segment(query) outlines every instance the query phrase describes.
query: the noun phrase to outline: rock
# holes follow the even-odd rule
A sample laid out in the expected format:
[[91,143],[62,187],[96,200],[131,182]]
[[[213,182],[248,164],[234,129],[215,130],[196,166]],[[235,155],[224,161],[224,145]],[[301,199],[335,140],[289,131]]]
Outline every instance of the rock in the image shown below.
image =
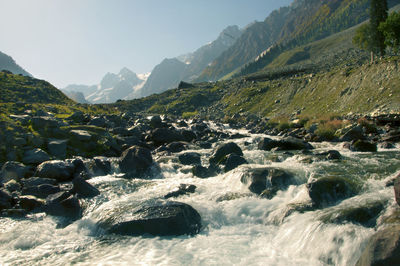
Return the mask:
[[361,140],[365,139],[365,136],[362,127],[359,125],[351,125],[347,127],[338,131],[334,134],[339,136],[339,141],[343,142],[346,141]]
[[384,265],[400,265],[400,225],[391,225],[379,231],[372,236],[369,241],[361,256],[355,266]]
[[7,191],[3,189],[0,189],[0,210],[8,209],[12,207],[13,203],[13,199],[10,193]]
[[152,118],[151,116],[150,122],[150,126],[153,128],[159,128],[163,127],[163,125],[162,120],[160,116],[153,116]]
[[228,143],[227,143],[220,145],[217,149],[211,156],[209,160],[210,162],[210,164],[219,164],[223,162],[226,158],[227,155],[231,154],[235,154],[241,156],[243,156],[243,153],[241,149],[236,143],[230,142]]
[[45,200],[41,200],[33,196],[20,196],[18,200],[21,208],[27,211],[32,211],[36,209],[38,210],[42,208],[45,204]]
[[198,138],[197,137],[197,136],[193,131],[189,130],[182,130],[181,133],[183,140],[187,142],[190,142]]
[[169,143],[166,147],[166,150],[172,153],[177,153],[182,151],[186,149],[186,144],[181,142],[171,142],[173,143]]
[[189,205],[179,202],[160,201],[152,203],[146,204],[131,210],[120,209],[116,208],[109,218],[99,222],[99,226],[109,233],[134,236],[139,235],[150,234],[156,236],[192,235],[197,234],[201,228],[201,217],[195,209]]
[[5,183],[11,180],[14,180],[18,181],[23,178],[28,176],[31,172],[30,168],[21,163],[13,161],[7,161],[2,167],[0,173],[0,183]]
[[201,165],[201,156],[199,153],[193,152],[186,152],[186,153],[179,155],[178,160],[179,158],[180,163],[184,165]]
[[365,152],[376,152],[377,150],[377,145],[373,143],[367,141],[361,140],[357,140],[351,144],[350,148],[352,151]]
[[[250,191],[259,195],[264,192],[265,196],[268,193],[269,196],[274,196],[278,190],[285,190],[289,186],[293,184],[297,184],[297,182],[292,174],[286,171],[280,169],[274,168],[254,168],[249,170],[241,176],[241,182],[246,185],[247,185]],[[269,191],[264,191],[268,189]]]
[[400,172],[396,177],[394,181],[394,187],[395,199],[398,205],[400,205]]
[[306,185],[310,197],[312,201],[317,208],[326,206],[334,204],[341,200],[354,196],[356,194],[356,190],[354,186],[349,183],[345,178],[337,177],[325,177],[314,180]]
[[31,195],[40,198],[44,199],[48,197],[49,195],[57,193],[61,191],[60,187],[56,185],[46,184],[40,184],[40,185],[24,187],[22,189],[22,195]]
[[208,178],[214,176],[216,176],[218,173],[218,167],[210,165],[208,168],[204,167],[200,165],[195,165],[192,169],[192,174],[197,177],[202,178]]
[[107,127],[109,123],[110,122],[105,119],[106,118],[100,117],[96,117],[92,119],[91,119],[89,123],[87,124],[90,125],[91,125],[103,128]]
[[35,175],[39,177],[48,178],[54,179],[60,182],[72,180],[75,169],[75,167],[73,163],[65,161],[57,160],[52,160],[54,161],[50,161],[44,162],[37,167]]
[[150,150],[142,147],[134,146],[126,150],[125,150],[120,158],[119,164],[121,172],[128,174],[127,178],[140,178],[146,175],[149,170],[153,164],[153,159]]
[[149,137],[156,145],[160,146],[160,145],[169,143],[174,142],[182,141],[184,140],[180,132],[174,129],[164,128],[158,128],[154,130],[153,130],[150,135]]
[[384,142],[379,145],[381,147],[379,148],[386,149],[394,149],[395,147],[395,145],[393,143],[389,142]]
[[100,194],[100,191],[92,185],[90,184],[82,178],[80,177],[75,177],[72,181],[73,185],[73,189],[71,190],[76,193],[77,193],[78,196],[84,198],[89,198],[94,197]]
[[58,128],[63,125],[63,123],[53,117],[43,116],[35,116],[30,119],[33,129],[34,129],[39,131],[48,128]]
[[200,148],[205,149],[211,149],[212,145],[210,142],[201,141],[196,144],[198,144]]
[[22,160],[24,164],[32,164],[36,165],[46,161],[50,160],[50,156],[45,152],[42,150],[38,148],[31,150],[29,150],[25,152]]
[[70,130],[70,135],[74,138],[79,141],[86,142],[84,141],[89,141],[92,137],[92,136],[88,131],[84,130]]
[[229,154],[227,157],[225,164],[224,171],[227,172],[234,169],[239,166],[243,164],[247,164],[248,163],[243,157],[236,154]]
[[22,179],[21,182],[24,188],[25,187],[32,187],[41,185],[45,184],[52,185],[57,185],[57,181],[54,179],[49,178],[31,177],[32,178]]
[[4,188],[8,191],[12,193],[13,192],[20,192],[21,190],[21,185],[15,180],[13,179],[4,184]]
[[94,157],[93,160],[89,160],[85,162],[85,166],[89,172],[92,176],[102,176],[110,174],[112,170],[110,158],[100,156],[98,157]]
[[313,149],[312,145],[300,139],[293,137],[288,136],[280,140],[273,140],[269,138],[264,138],[259,142],[258,147],[260,150],[264,150],[269,151],[275,148],[279,148],[279,150],[298,150],[309,149]]
[[66,217],[75,220],[81,218],[82,214],[82,209],[77,198],[70,193],[65,191],[50,195],[46,198],[46,202],[44,208],[45,212],[50,215]]
[[339,151],[333,150],[329,150],[329,151],[317,154],[319,156],[321,156],[325,157],[326,160],[341,160],[342,158],[342,157]]
[[52,141],[51,139],[47,145],[47,147],[49,154],[59,159],[65,159],[67,154],[67,146],[68,140],[59,140],[53,139]]
[[195,185],[181,184],[180,185],[178,188],[164,196],[165,200],[166,199],[173,197],[177,197],[188,194],[189,193],[194,193],[196,188],[196,186]]

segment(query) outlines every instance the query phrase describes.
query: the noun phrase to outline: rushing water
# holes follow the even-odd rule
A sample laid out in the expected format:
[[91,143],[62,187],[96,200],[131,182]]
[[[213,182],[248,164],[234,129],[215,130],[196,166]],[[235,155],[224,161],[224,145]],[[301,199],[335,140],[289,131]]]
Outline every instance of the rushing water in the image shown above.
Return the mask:
[[[0,264],[21,265],[63,265],[68,264],[91,265],[250,265],[353,265],[358,259],[369,237],[374,233],[375,229],[347,222],[339,224],[325,223],[320,218],[345,208],[380,200],[387,202],[383,214],[393,208],[394,202],[393,187],[386,187],[387,181],[394,177],[400,166],[400,147],[393,150],[380,150],[376,153],[355,153],[341,148],[341,144],[321,143],[313,143],[317,151],[339,150],[344,158],[340,161],[309,161],[307,156],[300,153],[290,156],[280,153],[276,155],[270,152],[257,150],[257,143],[261,136],[248,134],[247,138],[235,140],[244,151],[244,156],[250,164],[242,166],[230,172],[206,179],[194,178],[188,166],[179,165],[176,155],[155,158],[162,170],[160,175],[151,180],[127,180],[120,178],[118,174],[96,177],[88,181],[101,190],[101,195],[81,203],[85,206],[84,217],[64,228],[57,228],[57,220],[53,217],[42,214],[31,215],[28,219],[18,220],[0,217]],[[174,200],[187,203],[194,207],[201,215],[203,227],[200,233],[194,236],[164,237],[154,237],[150,236],[132,237],[107,235],[96,226],[96,222],[112,209],[123,206],[133,206],[150,199],[161,198],[182,183],[197,185],[195,194],[180,197]],[[362,191],[359,195],[343,201],[336,206],[302,213],[294,211],[288,214],[288,206],[294,203],[305,202],[309,200],[305,184],[308,179],[329,176],[347,176],[362,184]],[[246,168],[266,166],[267,165],[288,170],[296,175],[299,185],[290,187],[285,191],[281,191],[271,200],[260,198],[249,192],[246,186],[239,181]],[[192,150],[201,153],[205,165],[213,149],[198,149],[194,146]]]

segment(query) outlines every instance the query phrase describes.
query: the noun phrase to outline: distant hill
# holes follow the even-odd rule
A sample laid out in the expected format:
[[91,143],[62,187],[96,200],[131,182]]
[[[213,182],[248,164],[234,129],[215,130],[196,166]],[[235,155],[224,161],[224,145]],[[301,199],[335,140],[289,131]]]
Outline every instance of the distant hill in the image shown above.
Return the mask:
[[3,70],[7,70],[15,74],[21,74],[25,76],[31,76],[31,75],[16,63],[13,58],[1,52],[0,53],[0,71]]
[[49,83],[45,81],[37,79],[27,76],[17,75],[12,73],[8,71],[2,71],[0,74],[0,103],[7,103],[9,102],[14,103],[18,102],[31,103],[40,103],[63,104],[73,104],[74,102],[65,95],[59,90]]
[[184,80],[185,81],[190,82],[197,78],[206,67],[233,44],[241,34],[243,32],[236,26],[229,26],[221,32],[217,39],[212,42],[201,47],[194,52],[176,57],[171,59],[166,59],[154,68],[146,83],[141,90],[141,96],[147,96],[155,93],[159,93],[171,88],[177,87],[180,81]]

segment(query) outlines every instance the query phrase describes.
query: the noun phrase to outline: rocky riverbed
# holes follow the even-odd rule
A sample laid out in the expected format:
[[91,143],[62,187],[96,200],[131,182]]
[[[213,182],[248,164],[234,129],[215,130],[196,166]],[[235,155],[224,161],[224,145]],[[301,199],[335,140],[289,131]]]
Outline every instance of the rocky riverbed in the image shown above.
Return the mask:
[[399,195],[400,145],[399,117],[392,115],[362,119],[348,119],[348,125],[328,139],[316,133],[315,127],[306,128],[301,125],[283,129],[272,128],[265,120],[254,120],[230,125],[193,119],[188,121],[157,116],[149,117],[137,114],[130,114],[95,117],[82,113],[76,113],[64,119],[57,118],[50,113],[31,113],[11,116],[21,124],[21,130],[2,131],[1,140],[7,152],[1,166],[0,212],[0,261],[10,264],[62,264],[66,263],[93,264],[99,263],[202,264],[335,265],[369,265],[374,262],[390,263],[399,261],[398,235],[400,222]]

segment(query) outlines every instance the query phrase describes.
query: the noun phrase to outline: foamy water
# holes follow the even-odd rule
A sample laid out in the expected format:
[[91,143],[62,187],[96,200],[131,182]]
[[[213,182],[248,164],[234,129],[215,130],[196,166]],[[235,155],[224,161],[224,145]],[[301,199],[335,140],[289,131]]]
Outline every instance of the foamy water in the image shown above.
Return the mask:
[[[315,144],[317,151],[339,150],[344,157],[341,162],[304,162],[305,155],[299,154],[289,157],[279,153],[282,162],[271,162],[270,157],[273,153],[257,150],[255,140],[262,135],[253,135],[248,138],[235,140],[242,148],[249,165],[243,165],[232,171],[207,179],[194,178],[186,166],[180,165],[176,159],[177,155],[156,159],[163,173],[153,180],[127,180],[119,178],[118,174],[93,178],[89,181],[101,191],[101,195],[81,203],[86,207],[83,218],[62,229],[57,229],[57,219],[43,214],[31,215],[28,219],[20,220],[0,218],[0,263],[7,265],[64,265],[68,264],[87,265],[355,265],[369,237],[374,233],[375,229],[347,222],[340,224],[325,223],[320,220],[322,216],[350,206],[363,205],[366,201],[387,200],[386,209],[394,204],[393,187],[386,187],[386,181],[394,176],[400,167],[400,150],[380,150],[376,153],[355,153],[342,149],[340,144],[321,143]],[[135,237],[106,235],[95,223],[114,208],[130,206],[134,207],[148,200],[161,198],[182,183],[197,185],[196,193],[173,199],[191,205],[201,214],[203,227],[200,233],[194,236],[164,237],[141,236]],[[305,185],[307,179],[328,176],[346,175],[363,183],[361,194],[328,208],[301,213],[295,212],[288,215],[288,205],[309,200]],[[272,200],[262,199],[251,193],[240,181],[241,176],[247,169],[264,166],[278,167],[294,173],[299,185],[292,185],[285,191],[279,191]],[[205,163],[213,150],[199,150],[191,148],[201,154]],[[231,200],[216,200],[234,195]],[[245,147],[245,141],[252,143]]]

